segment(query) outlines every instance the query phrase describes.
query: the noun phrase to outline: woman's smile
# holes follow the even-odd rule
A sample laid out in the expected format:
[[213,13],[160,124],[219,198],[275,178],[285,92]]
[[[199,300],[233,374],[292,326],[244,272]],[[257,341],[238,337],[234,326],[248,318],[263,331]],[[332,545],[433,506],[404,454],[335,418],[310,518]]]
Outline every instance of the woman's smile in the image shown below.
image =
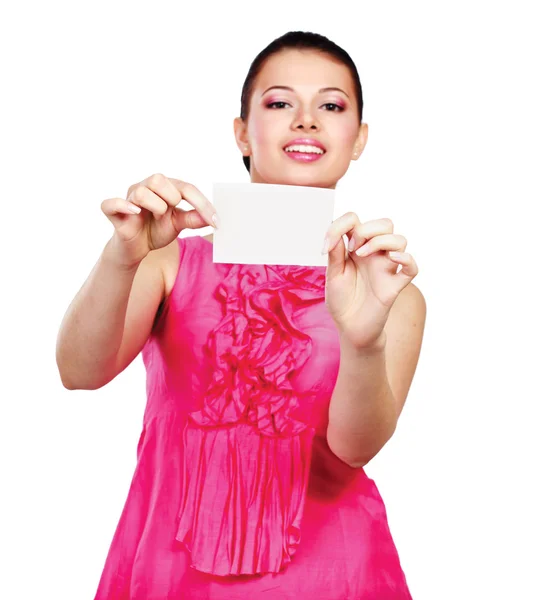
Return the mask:
[[303,149],[299,146],[299,150],[291,150],[296,146],[292,146],[285,150],[284,151],[285,155],[289,158],[295,161],[308,163],[318,161],[323,155],[324,157],[324,152],[320,151],[316,148],[308,147],[304,147],[307,149]]

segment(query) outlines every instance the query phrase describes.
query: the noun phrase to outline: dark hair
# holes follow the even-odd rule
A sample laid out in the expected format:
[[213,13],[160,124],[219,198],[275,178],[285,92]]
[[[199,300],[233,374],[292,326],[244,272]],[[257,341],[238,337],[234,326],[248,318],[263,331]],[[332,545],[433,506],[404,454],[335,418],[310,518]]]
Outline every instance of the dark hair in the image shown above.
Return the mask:
[[[363,99],[360,78],[356,66],[347,52],[323,35],[310,32],[296,31],[291,31],[274,40],[263,50],[257,56],[252,63],[242,88],[240,116],[245,122],[248,116],[251,93],[260,70],[269,57],[285,49],[311,49],[325,53],[338,60],[349,68],[354,83],[357,100],[359,124],[361,123],[363,110]],[[244,156],[243,161],[249,173],[250,171],[250,160],[249,156]]]

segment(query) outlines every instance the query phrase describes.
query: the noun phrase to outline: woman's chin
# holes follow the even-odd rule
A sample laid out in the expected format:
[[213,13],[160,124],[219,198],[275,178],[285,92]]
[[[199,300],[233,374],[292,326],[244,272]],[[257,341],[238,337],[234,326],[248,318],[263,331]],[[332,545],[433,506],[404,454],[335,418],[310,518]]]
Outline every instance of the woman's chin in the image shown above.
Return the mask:
[[276,164],[278,166],[272,165],[271,169],[266,169],[260,172],[253,168],[253,172],[251,178],[251,182],[285,185],[305,186],[312,187],[332,188],[336,185],[337,180],[332,173],[328,173],[325,168],[318,168],[317,164],[301,165]]
[[266,183],[282,185],[295,185],[313,187],[332,187],[337,182],[331,181],[323,175],[308,173],[287,173],[282,175],[279,173],[271,177],[266,178]]
[[293,177],[288,179],[283,183],[286,185],[295,185],[311,187],[326,188],[334,187],[336,183],[335,181],[326,180],[325,178],[311,177]]

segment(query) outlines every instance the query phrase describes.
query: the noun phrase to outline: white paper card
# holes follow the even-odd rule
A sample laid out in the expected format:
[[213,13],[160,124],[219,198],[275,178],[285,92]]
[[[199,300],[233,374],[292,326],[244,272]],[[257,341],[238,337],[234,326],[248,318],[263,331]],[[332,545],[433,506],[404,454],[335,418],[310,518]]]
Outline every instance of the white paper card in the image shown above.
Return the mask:
[[212,201],[220,219],[220,223],[213,236],[213,259],[215,263],[316,266],[328,266],[328,255],[321,254],[326,233],[333,222],[335,190],[315,187],[253,183],[214,183]]

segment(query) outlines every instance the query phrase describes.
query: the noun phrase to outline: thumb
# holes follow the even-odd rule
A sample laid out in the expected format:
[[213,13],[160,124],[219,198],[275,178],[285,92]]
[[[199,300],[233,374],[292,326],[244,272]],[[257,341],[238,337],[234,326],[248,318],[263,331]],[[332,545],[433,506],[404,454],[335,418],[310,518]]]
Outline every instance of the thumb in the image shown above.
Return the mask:
[[189,229],[197,229],[213,225],[211,223],[207,223],[205,220],[196,209],[188,210],[177,208],[173,212],[173,219],[178,230]]
[[328,273],[329,277],[334,277],[344,272],[346,259],[346,250],[343,237],[340,237],[337,243],[331,250],[328,255]]

